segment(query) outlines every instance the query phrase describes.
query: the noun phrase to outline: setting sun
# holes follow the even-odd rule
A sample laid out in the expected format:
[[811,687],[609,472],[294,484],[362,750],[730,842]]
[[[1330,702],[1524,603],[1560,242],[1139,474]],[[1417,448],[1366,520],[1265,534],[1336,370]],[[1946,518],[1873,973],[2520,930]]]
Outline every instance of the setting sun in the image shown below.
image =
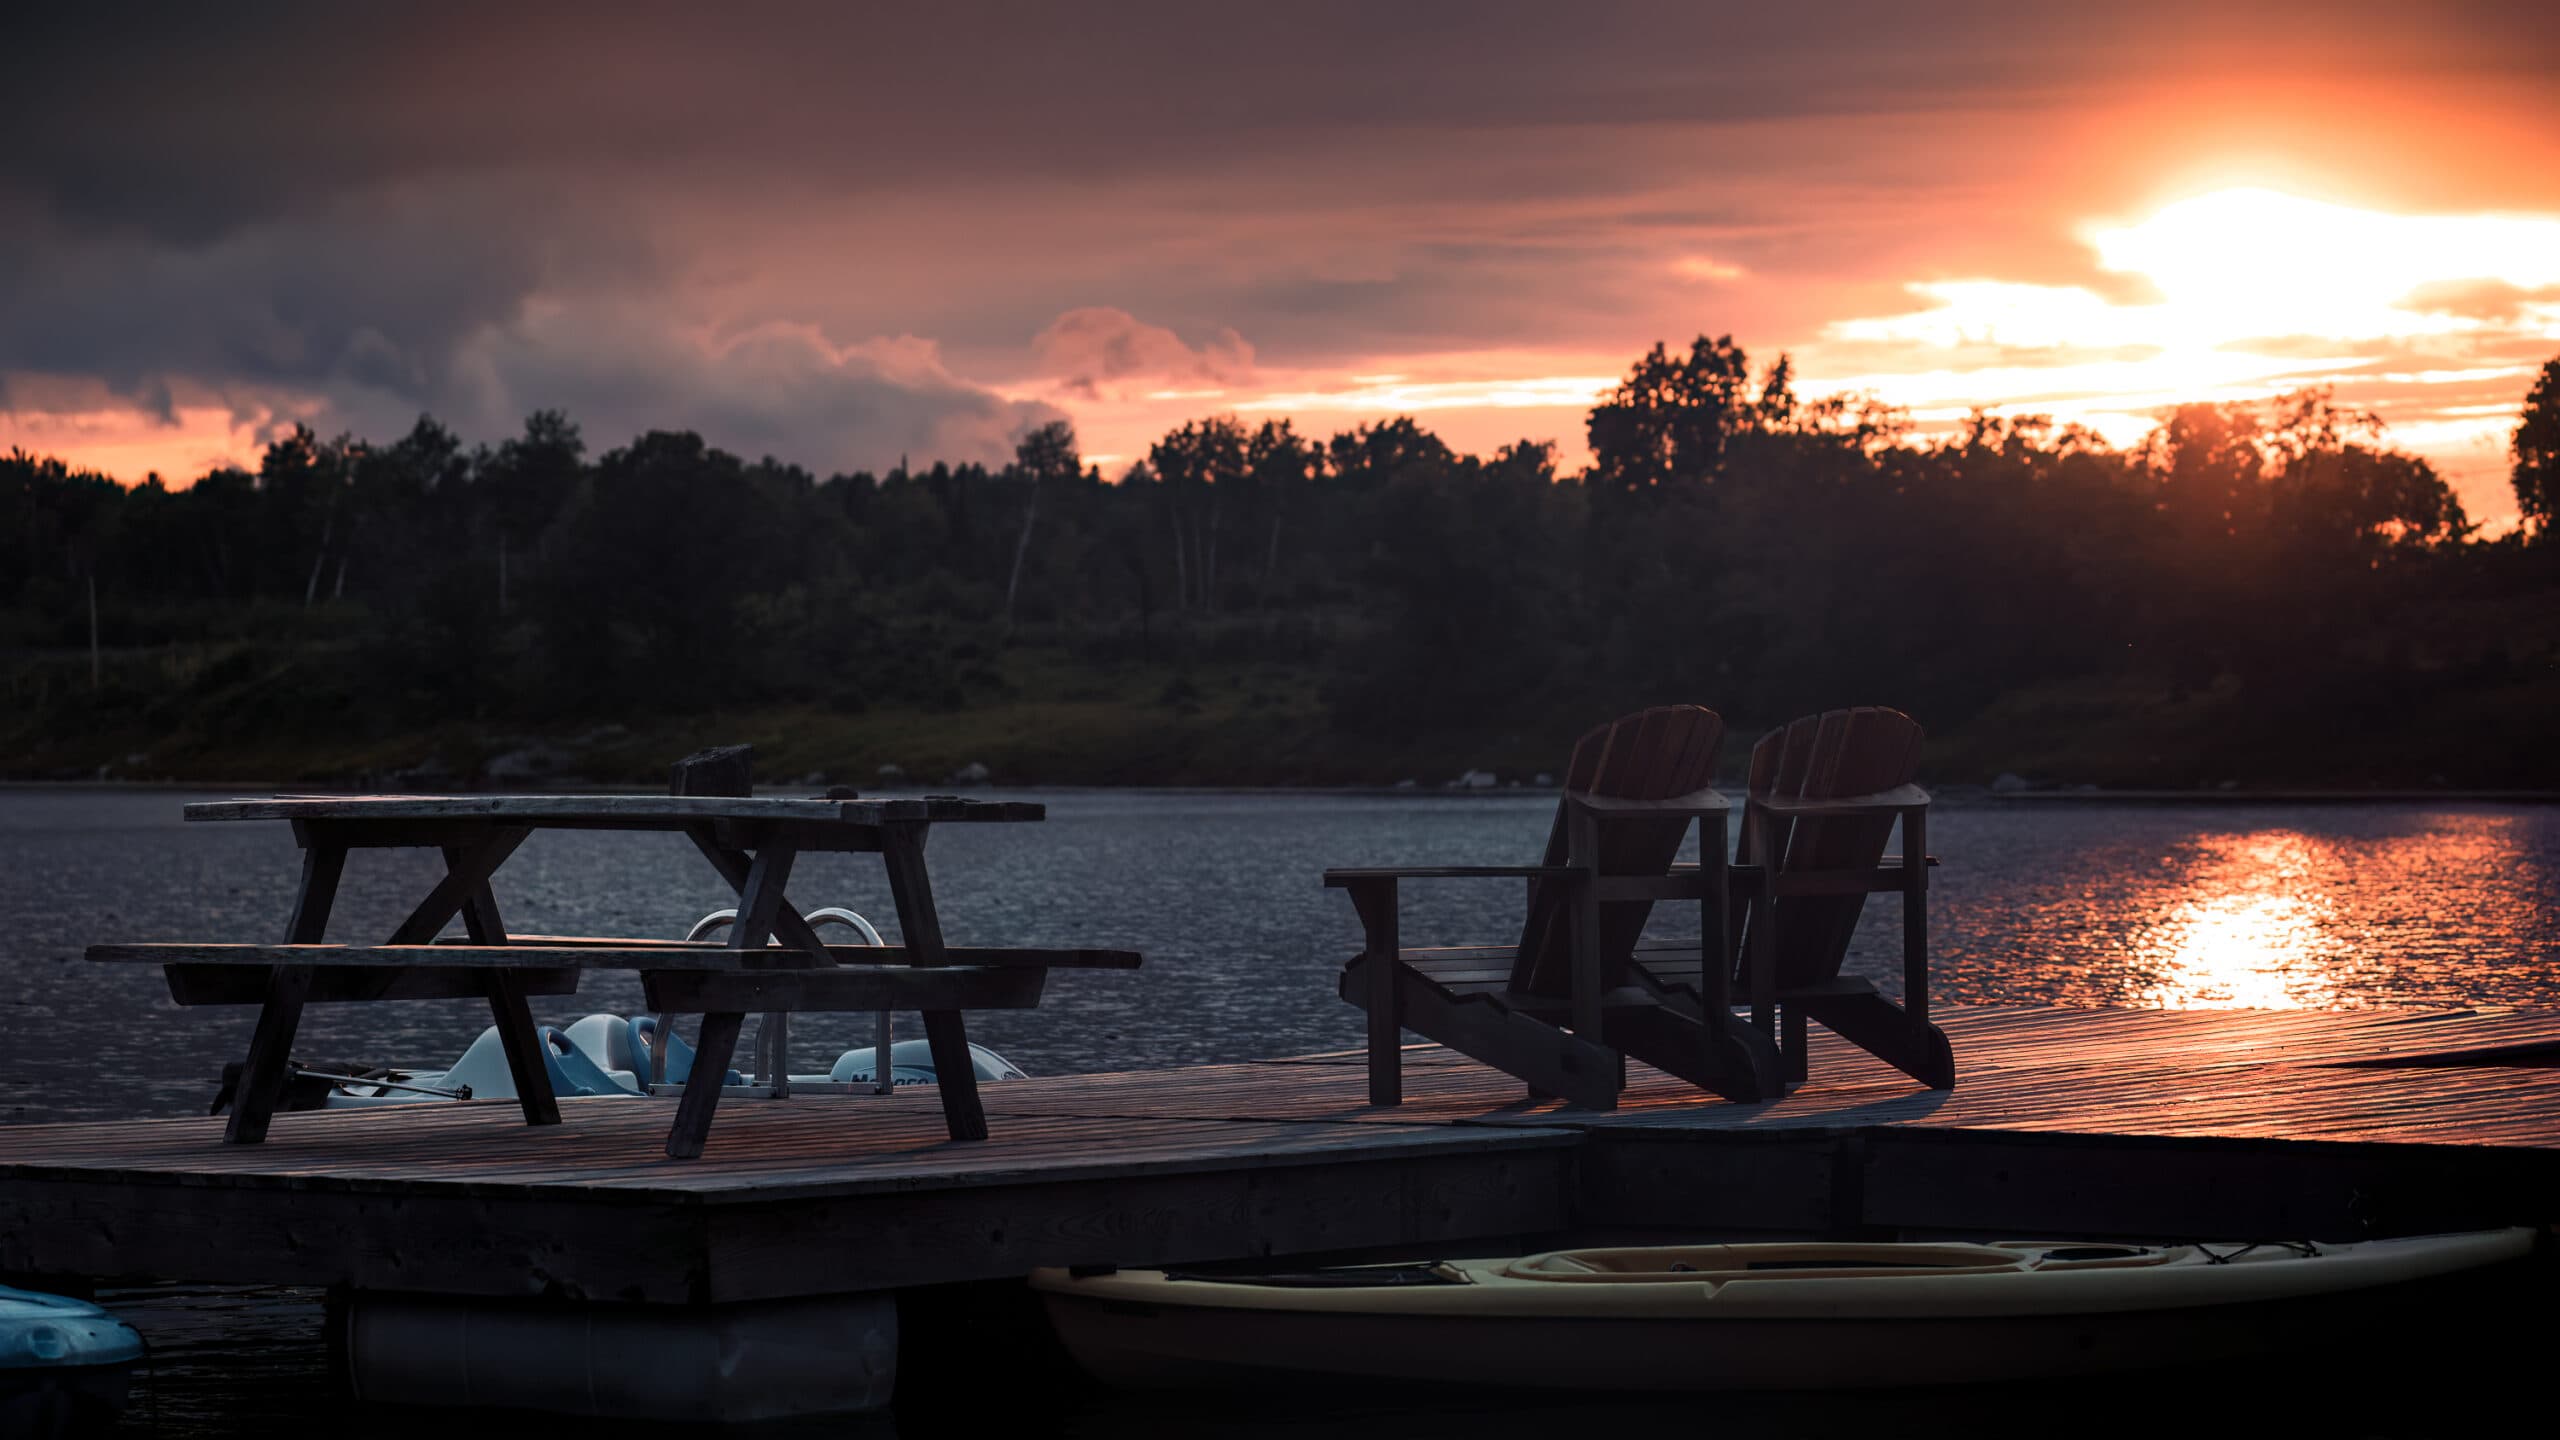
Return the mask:
[[2091,287],[1971,280],[1916,282],[1909,289],[1938,303],[1914,314],[1846,320],[1832,329],[1842,339],[2017,350],[2148,351],[2113,357],[2175,367],[2163,380],[2225,384],[2262,366],[2214,356],[2255,356],[2277,369],[2346,361],[2352,350],[2304,343],[2476,333],[2502,320],[2543,338],[2560,337],[2560,277],[2560,218],[2490,216],[2406,216],[2359,210],[2260,190],[2236,188],[2173,204],[2132,225],[2090,224],[2082,232],[2102,270],[2148,283],[2156,298],[2112,299]]
[[2487,215],[2402,215],[2355,209],[2258,189],[2232,189],[2178,202],[2129,227],[2092,227],[2087,235],[2105,269],[2149,279],[2165,298],[2156,310],[2164,342],[2192,347],[2307,337],[2339,340],[2457,333],[2482,329],[2490,318],[2470,310],[2491,305],[2520,313],[2546,337],[2560,336],[2560,294],[2528,298],[2527,292],[2560,284],[2560,218]]

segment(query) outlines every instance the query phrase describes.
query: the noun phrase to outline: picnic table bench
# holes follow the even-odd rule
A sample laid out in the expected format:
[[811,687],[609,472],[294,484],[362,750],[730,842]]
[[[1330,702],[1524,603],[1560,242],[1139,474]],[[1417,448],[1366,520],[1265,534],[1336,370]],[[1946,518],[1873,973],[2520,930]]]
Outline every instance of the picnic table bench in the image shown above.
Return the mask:
[[[651,1010],[702,1015],[695,1055],[666,1144],[671,1158],[700,1156],[746,1014],[816,1010],[921,1011],[950,1138],[975,1141],[988,1135],[961,1012],[1036,1006],[1049,968],[1135,968],[1136,952],[1091,948],[959,947],[945,943],[924,861],[931,824],[1041,821],[1043,805],[941,797],[841,800],[699,795],[283,796],[187,805],[188,821],[287,820],[302,851],[302,877],[282,945],[115,944],[90,947],[92,962],[162,964],[178,1005],[258,1004],[261,1008],[224,1136],[229,1144],[262,1141],[289,1079],[293,1040],[305,1004],[486,997],[528,1125],[560,1119],[527,998],[573,994],[585,969],[638,971]],[[720,943],[508,934],[490,878],[540,828],[680,832],[738,894],[738,918]],[[896,946],[827,946],[785,891],[803,852],[878,853],[885,868],[904,943]],[[381,945],[326,944],[325,931],[347,855],[358,848],[435,848],[445,872]],[[466,932],[460,944],[442,936],[458,917]]]

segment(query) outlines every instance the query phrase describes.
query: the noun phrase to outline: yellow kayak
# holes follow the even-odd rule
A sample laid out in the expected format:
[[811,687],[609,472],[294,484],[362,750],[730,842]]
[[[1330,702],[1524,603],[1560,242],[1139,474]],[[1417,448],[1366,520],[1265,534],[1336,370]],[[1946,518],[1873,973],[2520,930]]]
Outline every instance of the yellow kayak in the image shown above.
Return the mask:
[[2530,1255],[2536,1232],[2515,1229],[2351,1243],[2112,1245],[2075,1242],[1746,1244],[1567,1250],[1524,1257],[1316,1269],[1037,1271],[1031,1276],[1063,1341],[1086,1370],[1113,1384],[1160,1385],[1291,1380],[1320,1375],[1441,1383],[1608,1389],[1744,1389],[1968,1383],[2163,1367],[2246,1356],[2308,1343],[2375,1342],[2397,1307],[2435,1286]]

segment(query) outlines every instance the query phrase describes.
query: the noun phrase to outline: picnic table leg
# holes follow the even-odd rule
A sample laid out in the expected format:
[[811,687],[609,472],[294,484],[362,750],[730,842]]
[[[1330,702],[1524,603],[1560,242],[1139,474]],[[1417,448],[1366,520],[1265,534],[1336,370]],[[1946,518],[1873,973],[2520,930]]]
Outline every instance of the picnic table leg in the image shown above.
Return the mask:
[[[290,1053],[312,974],[309,966],[278,966],[271,970],[266,998],[257,1020],[225,1130],[225,1143],[252,1144],[264,1140],[273,1112],[281,1100],[290,1065]],[[305,847],[301,882],[284,941],[289,944],[316,944],[323,938],[348,848],[315,836]]]
[[[541,1039],[530,1013],[522,977],[500,968],[490,968],[483,982],[524,1118],[528,1125],[560,1124],[560,1114],[541,1046]],[[449,846],[442,849],[449,877],[477,871],[482,875],[463,897],[462,916],[470,939],[477,945],[504,945],[509,941],[485,869],[479,869],[473,847]],[[478,849],[485,851],[503,842],[494,840]],[[505,843],[500,859],[515,846]]]
[[[763,952],[785,912],[805,930],[805,922],[785,904],[785,887],[796,856],[796,847],[781,843],[767,844],[751,858],[712,843],[707,834],[696,836],[696,843],[739,891],[739,911],[730,931],[729,949],[748,952]],[[698,1032],[692,1072],[687,1079],[666,1144],[666,1154],[677,1160],[697,1159],[703,1151],[745,1017],[742,1011],[705,1013]]]
[[731,1064],[744,1017],[742,1012],[718,1012],[704,1015],[697,1034],[693,1067],[680,1099],[665,1149],[671,1159],[690,1160],[702,1155],[726,1074]]
[[[923,826],[893,822],[883,827],[881,853],[899,918],[902,936],[913,964],[936,965],[945,963],[945,947],[926,872],[923,853]],[[989,1133],[961,1011],[926,1011],[922,1013],[950,1138],[956,1141],[984,1140]]]
[[[787,911],[802,933],[814,933],[784,893],[783,885],[796,855],[796,847],[771,843],[758,852],[749,869],[749,886],[757,887],[758,902],[770,908],[770,916],[759,921],[767,938],[783,927],[782,915]],[[787,1073],[789,1010],[766,1012],[759,1026],[755,1058],[757,1068],[765,1073],[770,1098],[788,1098],[790,1091]],[[829,964],[822,949],[816,956],[802,958],[798,963],[816,965]],[[750,902],[741,892],[742,922]],[[765,940],[757,940],[754,948],[764,949]],[[758,875],[769,876],[769,881],[759,882]],[[733,939],[739,931],[733,926]]]
[[527,1125],[557,1125],[561,1119],[547,1064],[540,1053],[541,1039],[530,1012],[522,976],[493,967],[484,981],[495,1025],[499,1033],[524,1118]]

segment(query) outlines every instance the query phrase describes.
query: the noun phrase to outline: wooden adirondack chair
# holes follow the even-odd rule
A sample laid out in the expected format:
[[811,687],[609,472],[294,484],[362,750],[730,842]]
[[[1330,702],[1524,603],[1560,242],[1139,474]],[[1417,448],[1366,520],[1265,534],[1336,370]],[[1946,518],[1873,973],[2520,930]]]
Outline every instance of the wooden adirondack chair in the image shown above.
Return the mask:
[[[1773,1001],[1783,1016],[1782,1050],[1791,1084],[1807,1074],[1807,1021],[1819,1024],[1933,1088],[1953,1089],[1955,1077],[1950,1043],[1927,1018],[1927,941],[1925,819],[1930,797],[1913,782],[1923,731],[1910,717],[1890,708],[1861,707],[1805,717],[1768,733],[1753,747],[1743,828],[1735,860],[1737,890],[1745,899],[1738,975],[1771,977],[1753,999]],[[1900,1007],[1885,999],[1869,981],[1839,973],[1862,907],[1871,893],[1900,893],[1904,907],[1904,1001]],[[1898,821],[1902,830],[1902,853],[1888,857],[1883,850]]]
[[[1365,925],[1366,947],[1343,971],[1341,994],[1368,1012],[1369,1092],[1373,1105],[1401,1103],[1401,1032],[1412,1031],[1524,1079],[1532,1090],[1594,1108],[1615,1108],[1627,1055],[1735,1099],[1760,1099],[1780,1093],[1783,1065],[1769,1034],[1737,1020],[1729,1006],[1730,881],[1726,859],[1728,800],[1709,787],[1723,720],[1702,706],[1653,708],[1590,731],[1574,747],[1544,858],[1533,866],[1329,869],[1324,883],[1347,890]],[[1408,879],[1523,877],[1529,886],[1525,924],[1513,945],[1414,949],[1399,946],[1397,887]],[[1695,946],[1638,952],[1637,942],[1655,902],[1698,901],[1709,963]],[[1693,820],[1701,827],[1700,865],[1673,863]]]

